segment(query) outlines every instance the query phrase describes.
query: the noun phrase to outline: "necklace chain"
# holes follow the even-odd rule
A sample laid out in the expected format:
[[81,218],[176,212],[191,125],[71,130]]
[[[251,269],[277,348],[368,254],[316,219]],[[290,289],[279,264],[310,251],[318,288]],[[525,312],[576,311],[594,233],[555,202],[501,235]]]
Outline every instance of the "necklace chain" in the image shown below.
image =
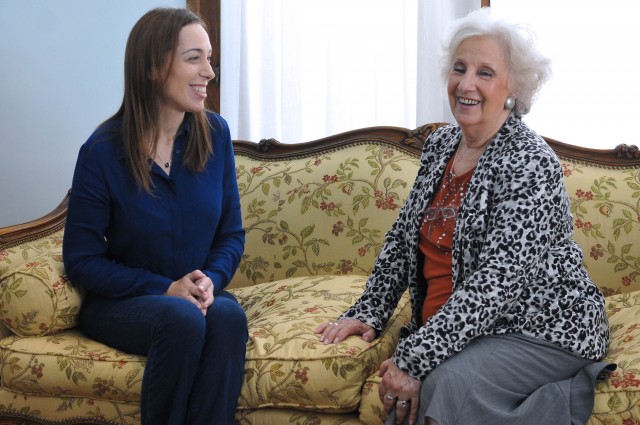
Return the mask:
[[166,162],[156,151],[156,153],[155,157],[162,163],[165,169],[169,169],[170,168],[172,163],[171,158],[171,156]]
[[[429,223],[427,235],[431,239],[436,228],[440,228],[443,231],[438,236],[434,243],[439,249],[443,248],[442,243],[449,233],[453,235],[455,221],[458,209],[462,202],[467,187],[468,181],[458,183],[453,180],[458,177],[455,173],[455,167],[458,151],[457,149],[448,171],[443,180],[439,192],[442,195],[435,204],[430,206],[425,213],[423,221],[424,224]],[[439,226],[437,222],[441,223]]]

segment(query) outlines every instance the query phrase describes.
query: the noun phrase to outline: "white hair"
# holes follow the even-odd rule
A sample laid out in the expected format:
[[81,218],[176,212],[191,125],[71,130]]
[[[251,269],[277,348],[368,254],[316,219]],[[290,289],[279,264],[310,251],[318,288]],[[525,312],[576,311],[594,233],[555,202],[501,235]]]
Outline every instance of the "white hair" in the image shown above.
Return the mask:
[[531,28],[491,17],[489,8],[483,8],[470,13],[465,17],[454,21],[449,28],[448,33],[443,44],[443,51],[441,69],[442,76],[445,81],[453,66],[456,53],[461,43],[470,37],[481,36],[487,36],[497,40],[502,47],[509,66],[509,87],[516,97],[515,112],[519,115],[523,115],[529,112],[532,104],[535,100],[540,89],[551,77],[551,71],[550,60],[541,53],[535,46],[535,33]]

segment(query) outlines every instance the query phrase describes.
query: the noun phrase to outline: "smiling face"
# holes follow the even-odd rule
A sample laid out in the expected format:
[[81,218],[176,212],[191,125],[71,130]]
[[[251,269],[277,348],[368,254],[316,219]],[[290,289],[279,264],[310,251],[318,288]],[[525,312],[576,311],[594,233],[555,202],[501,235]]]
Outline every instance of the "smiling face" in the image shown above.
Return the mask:
[[493,38],[485,36],[475,36],[467,39],[461,43],[456,52],[454,62],[448,77],[448,94],[451,110],[457,122],[461,127],[464,133],[471,134],[475,138],[487,138],[495,134],[506,119],[510,112],[504,108],[505,99],[511,94],[509,90],[509,67],[503,51],[498,41]]
[[181,113],[202,111],[205,107],[204,102],[207,96],[206,91],[207,84],[215,75],[210,64],[211,46],[207,32],[200,24],[194,23],[184,26],[180,31],[178,44],[170,61],[168,73],[161,89],[160,108],[166,111],[173,111]]

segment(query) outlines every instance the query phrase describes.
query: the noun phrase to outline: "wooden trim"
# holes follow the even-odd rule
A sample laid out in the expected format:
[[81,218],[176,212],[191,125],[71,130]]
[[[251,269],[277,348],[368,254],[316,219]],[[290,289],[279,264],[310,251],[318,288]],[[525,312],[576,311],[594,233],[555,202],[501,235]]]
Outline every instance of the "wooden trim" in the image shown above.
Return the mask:
[[16,241],[23,242],[32,238],[37,238],[49,234],[62,228],[65,220],[69,197],[69,191],[64,198],[56,208],[42,217],[35,220],[15,225],[0,228],[0,251],[14,245]]
[[559,157],[572,160],[591,163],[595,165],[620,168],[631,167],[640,167],[640,151],[638,147],[634,145],[621,144],[612,149],[594,149],[567,144],[548,137],[543,137],[556,153]]
[[200,15],[206,23],[208,28],[208,33],[212,47],[212,55],[211,64],[216,76],[212,82],[210,82],[207,88],[207,99],[205,104],[207,108],[219,114],[220,110],[220,70],[221,58],[220,54],[221,50],[220,33],[221,11],[220,0],[187,0],[187,7]]
[[381,126],[358,129],[334,135],[313,141],[293,144],[284,144],[275,139],[263,139],[258,143],[238,140],[234,141],[234,150],[236,155],[242,155],[257,159],[270,160],[284,160],[299,157],[306,157],[342,149],[350,145],[373,142],[382,144],[386,144],[413,155],[419,157],[427,137],[437,128],[446,124],[442,123],[431,123],[413,130],[397,127]]

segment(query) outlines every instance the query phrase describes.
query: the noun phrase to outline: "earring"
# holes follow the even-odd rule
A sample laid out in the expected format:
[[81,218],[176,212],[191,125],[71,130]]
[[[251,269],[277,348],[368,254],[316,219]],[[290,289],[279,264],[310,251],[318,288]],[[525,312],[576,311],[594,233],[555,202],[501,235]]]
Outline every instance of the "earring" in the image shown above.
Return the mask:
[[504,106],[504,108],[508,110],[512,110],[515,106],[516,100],[514,97],[510,96],[508,96],[505,101]]

